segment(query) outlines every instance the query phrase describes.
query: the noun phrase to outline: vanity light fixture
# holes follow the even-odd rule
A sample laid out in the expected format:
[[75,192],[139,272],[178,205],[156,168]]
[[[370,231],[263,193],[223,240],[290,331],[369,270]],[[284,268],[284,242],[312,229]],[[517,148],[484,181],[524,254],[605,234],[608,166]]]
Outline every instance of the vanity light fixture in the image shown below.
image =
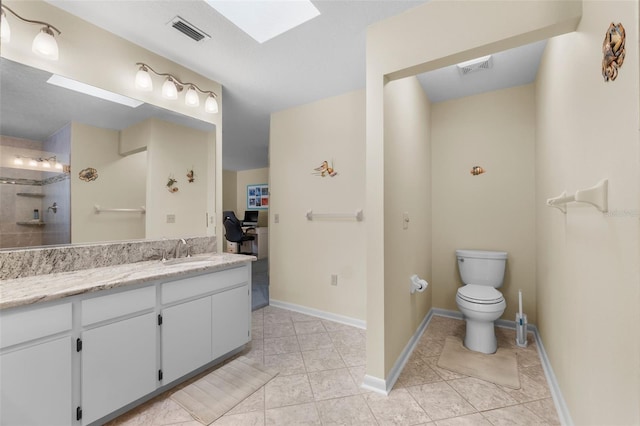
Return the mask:
[[37,54],[48,59],[54,60],[58,60],[59,54],[58,44],[55,39],[54,29],[60,35],[62,32],[52,25],[43,21],[31,20],[22,17],[10,8],[4,4],[1,5],[0,30],[1,41],[8,43],[10,41],[11,33],[5,11],[7,11],[23,22],[34,24],[43,25],[41,30],[34,39],[32,45],[32,51]]
[[[171,100],[176,100],[178,96],[178,88],[172,78],[168,77],[165,81],[162,87],[162,94],[163,98]],[[182,88],[179,89],[182,90]]]
[[203,90],[193,83],[183,82],[171,74],[157,72],[147,64],[139,62],[135,64],[139,67],[135,77],[135,87],[142,91],[153,91],[153,82],[149,71],[158,76],[166,77],[162,87],[162,97],[166,99],[174,100],[178,98],[178,93],[182,91],[186,88],[185,101],[186,106],[197,107],[200,105],[199,92],[208,96],[205,102],[205,112],[214,114],[219,112],[219,107],[216,93],[212,91]]
[[39,165],[44,168],[49,168],[53,167],[58,170],[63,170],[64,166],[62,163],[58,162],[56,156],[52,156],[47,158],[38,157],[36,158],[17,155],[14,160],[14,164],[20,166],[24,164],[23,159],[27,159],[29,167],[36,167]]
[[187,91],[185,95],[185,102],[187,106],[196,107],[198,107],[200,103],[198,95],[194,87],[191,85]]

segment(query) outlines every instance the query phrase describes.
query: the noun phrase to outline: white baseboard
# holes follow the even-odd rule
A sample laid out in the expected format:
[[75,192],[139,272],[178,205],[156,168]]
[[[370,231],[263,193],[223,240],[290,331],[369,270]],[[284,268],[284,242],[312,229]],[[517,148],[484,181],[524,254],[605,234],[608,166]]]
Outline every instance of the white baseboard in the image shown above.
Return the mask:
[[388,395],[389,391],[388,392],[385,380],[369,375],[365,375],[361,387],[363,389],[375,392],[384,395]]
[[537,327],[531,327],[537,343],[540,357],[545,375],[549,384],[552,396],[561,424],[567,426],[573,426],[573,422],[571,418],[569,410],[563,397],[558,383],[549,360]]
[[397,359],[389,374],[384,380],[370,375],[366,375],[361,386],[364,389],[376,392],[381,394],[388,395],[391,391],[417,344],[420,338],[426,329],[433,315],[433,309],[427,313],[419,326]]
[[274,307],[280,308],[300,313],[340,323],[362,329],[366,329],[366,321],[341,315],[315,309],[295,304],[272,299],[270,299],[269,304]]

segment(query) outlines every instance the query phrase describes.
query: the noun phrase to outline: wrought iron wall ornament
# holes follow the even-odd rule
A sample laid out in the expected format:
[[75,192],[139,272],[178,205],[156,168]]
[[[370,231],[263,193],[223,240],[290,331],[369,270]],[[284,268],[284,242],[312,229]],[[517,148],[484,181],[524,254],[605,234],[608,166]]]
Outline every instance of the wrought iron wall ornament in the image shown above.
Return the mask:
[[602,74],[605,82],[615,80],[618,74],[618,70],[623,64],[626,52],[625,47],[625,29],[621,23],[615,24],[612,22],[606,32],[602,50],[603,54],[602,69]]

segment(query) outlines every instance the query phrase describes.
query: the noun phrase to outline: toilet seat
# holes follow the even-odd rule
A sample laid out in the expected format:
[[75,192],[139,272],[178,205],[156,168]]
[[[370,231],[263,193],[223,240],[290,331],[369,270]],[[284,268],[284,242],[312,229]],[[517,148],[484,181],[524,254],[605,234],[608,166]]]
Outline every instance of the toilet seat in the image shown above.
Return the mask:
[[457,297],[465,301],[472,303],[486,305],[492,305],[504,302],[504,297],[499,291],[492,287],[479,285],[468,284],[457,289]]

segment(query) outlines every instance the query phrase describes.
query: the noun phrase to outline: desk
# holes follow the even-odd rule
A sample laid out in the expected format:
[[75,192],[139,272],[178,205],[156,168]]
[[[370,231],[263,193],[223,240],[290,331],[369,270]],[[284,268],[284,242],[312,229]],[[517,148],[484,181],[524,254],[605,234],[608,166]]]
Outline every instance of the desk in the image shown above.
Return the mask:
[[268,257],[268,227],[255,227],[254,229],[250,229],[252,227],[243,227],[243,231],[247,232],[248,228],[248,234],[255,235],[255,240],[251,241],[252,245],[252,253],[257,256],[258,259],[262,259]]

